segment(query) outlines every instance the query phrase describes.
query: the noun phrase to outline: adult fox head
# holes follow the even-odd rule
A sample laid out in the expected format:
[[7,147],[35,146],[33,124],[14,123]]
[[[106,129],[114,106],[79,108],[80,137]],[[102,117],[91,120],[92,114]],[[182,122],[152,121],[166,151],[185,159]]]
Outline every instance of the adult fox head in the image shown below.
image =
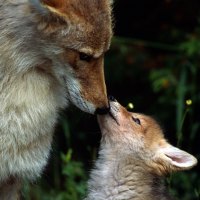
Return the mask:
[[65,81],[69,101],[82,110],[91,113],[102,113],[107,112],[109,108],[104,77],[104,54],[109,48],[112,35],[111,4],[111,0],[41,0],[30,0],[31,4],[31,11],[34,15],[34,19],[36,23],[36,27],[44,44],[43,49],[49,62],[48,69],[42,65],[42,70],[46,70],[52,74],[56,74],[60,81]]

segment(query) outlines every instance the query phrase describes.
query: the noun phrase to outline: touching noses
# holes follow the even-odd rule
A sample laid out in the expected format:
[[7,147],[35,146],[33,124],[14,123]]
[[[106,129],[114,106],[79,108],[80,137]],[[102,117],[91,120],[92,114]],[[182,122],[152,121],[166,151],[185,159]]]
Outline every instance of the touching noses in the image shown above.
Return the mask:
[[95,114],[100,115],[104,115],[109,113],[110,109],[110,105],[109,102],[111,101],[115,102],[117,100],[112,96],[110,95],[108,98],[108,104],[109,106],[107,107],[97,108],[95,112]]

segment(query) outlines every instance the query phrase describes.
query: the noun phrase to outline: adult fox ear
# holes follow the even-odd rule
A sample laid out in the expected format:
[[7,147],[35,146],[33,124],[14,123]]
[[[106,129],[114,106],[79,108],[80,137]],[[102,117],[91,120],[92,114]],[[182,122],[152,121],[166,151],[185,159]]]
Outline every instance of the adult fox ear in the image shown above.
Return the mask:
[[48,11],[55,14],[59,15],[63,15],[63,12],[66,7],[67,1],[65,0],[29,0],[36,8],[37,9],[41,12],[43,13],[47,13]]
[[186,170],[191,168],[197,164],[197,159],[192,155],[182,150],[171,145],[166,145],[168,146],[162,147],[159,150],[159,161],[162,166],[163,170],[164,168],[165,173],[176,171]]

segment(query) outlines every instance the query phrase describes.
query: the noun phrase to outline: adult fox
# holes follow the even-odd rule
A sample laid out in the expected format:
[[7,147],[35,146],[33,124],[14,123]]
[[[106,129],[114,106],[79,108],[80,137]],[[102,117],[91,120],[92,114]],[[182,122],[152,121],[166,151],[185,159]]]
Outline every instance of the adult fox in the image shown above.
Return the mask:
[[23,178],[34,179],[39,176],[47,162],[51,146],[53,129],[58,115],[58,111],[66,107],[70,101],[83,111],[93,114],[107,112],[109,108],[105,86],[103,65],[104,53],[109,49],[110,41],[112,36],[111,13],[111,0],[1,0],[0,3],[0,199],[16,199],[16,196],[19,183]]

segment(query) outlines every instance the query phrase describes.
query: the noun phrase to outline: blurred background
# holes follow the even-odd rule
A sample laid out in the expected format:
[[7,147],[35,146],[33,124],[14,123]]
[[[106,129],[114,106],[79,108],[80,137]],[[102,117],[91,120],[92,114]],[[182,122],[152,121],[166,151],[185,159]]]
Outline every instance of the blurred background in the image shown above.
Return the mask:
[[[133,111],[145,113],[153,116],[159,121],[163,128],[166,136],[172,144],[181,148],[200,158],[200,0],[142,0],[138,1],[128,0],[115,0],[114,7],[114,16],[115,32],[110,51],[106,54],[105,63],[105,71],[108,94],[113,94],[122,105],[126,106],[130,103],[134,105]],[[95,117],[84,113],[73,107],[61,113],[59,124],[57,125],[51,157],[48,165],[41,179],[35,184],[25,184],[23,194],[26,200],[82,200],[86,192],[86,185],[89,172],[93,165],[93,162],[96,158],[101,136]],[[171,192],[177,199],[186,200],[196,200],[200,199],[200,167],[197,166],[191,170],[186,172],[180,172],[167,178],[166,184]]]

